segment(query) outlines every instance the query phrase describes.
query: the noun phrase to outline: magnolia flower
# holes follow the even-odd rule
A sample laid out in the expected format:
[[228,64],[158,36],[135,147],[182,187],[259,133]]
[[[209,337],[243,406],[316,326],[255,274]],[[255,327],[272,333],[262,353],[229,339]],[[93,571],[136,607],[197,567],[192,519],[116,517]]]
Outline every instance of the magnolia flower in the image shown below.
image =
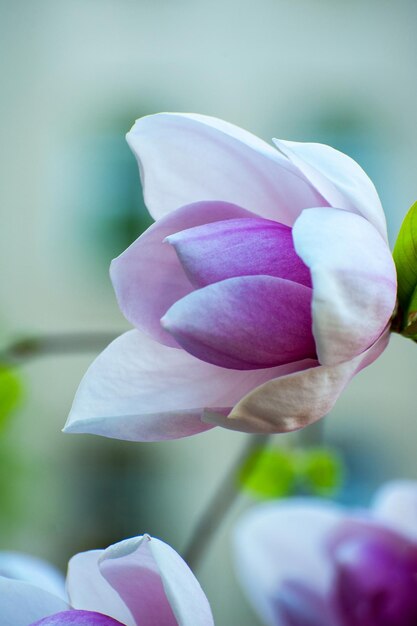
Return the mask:
[[156,222],[111,264],[111,275],[120,308],[135,329],[119,337],[94,362],[82,380],[65,431],[84,432],[130,440],[154,440],[176,438],[198,433],[217,425],[248,432],[284,432],[307,426],[327,413],[354,374],[374,361],[387,346],[390,321],[396,302],[396,272],[387,241],[385,218],[375,187],[358,164],[345,155],[325,145],[275,141],[275,148],[240,128],[214,118],[188,114],[160,114],[139,119],[127,137],[138,160],[146,204]]
[[182,558],[167,544],[157,539],[144,535],[120,542],[104,550],[97,550],[77,554],[69,562],[65,593],[63,582],[52,568],[42,562],[24,556],[11,553],[0,554],[0,612],[1,626],[215,626],[207,599],[198,582]]
[[352,512],[325,501],[310,499],[296,499],[259,505],[251,510],[238,523],[235,536],[236,571],[247,596],[264,623],[269,626],[415,626],[417,622],[417,482],[401,481],[387,484],[377,493],[370,510]]

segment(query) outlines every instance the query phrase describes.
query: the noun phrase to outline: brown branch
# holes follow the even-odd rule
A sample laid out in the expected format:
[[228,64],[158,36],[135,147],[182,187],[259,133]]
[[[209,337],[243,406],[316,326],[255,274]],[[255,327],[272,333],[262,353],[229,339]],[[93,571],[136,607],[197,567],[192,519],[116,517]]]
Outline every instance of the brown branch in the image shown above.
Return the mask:
[[14,341],[5,348],[0,351],[0,363],[7,365],[19,365],[36,358],[53,355],[92,353],[101,351],[103,349],[121,333],[119,332],[92,332],[84,331],[82,332],[71,332],[59,334],[43,335],[28,337]]

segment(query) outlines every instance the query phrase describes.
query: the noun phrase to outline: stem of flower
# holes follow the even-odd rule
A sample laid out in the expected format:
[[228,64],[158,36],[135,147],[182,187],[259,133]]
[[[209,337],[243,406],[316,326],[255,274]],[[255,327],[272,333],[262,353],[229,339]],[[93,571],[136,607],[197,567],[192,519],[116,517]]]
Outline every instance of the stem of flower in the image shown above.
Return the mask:
[[246,444],[231,468],[210,500],[193,530],[189,540],[182,554],[184,559],[193,570],[197,569],[216,532],[237,498],[239,494],[239,490],[237,482],[237,476],[238,472],[243,465],[252,459],[253,463],[252,472],[260,455],[254,453],[261,450],[266,447],[269,439],[269,435],[249,435]]
[[324,436],[324,432],[325,418],[321,418],[316,422],[308,426],[301,430],[296,433],[297,439],[297,446],[304,448],[319,446],[323,444]]
[[0,351],[0,364],[7,365],[19,365],[34,358],[51,355],[70,354],[93,352],[97,352],[103,349],[121,333],[107,332],[68,332],[68,333],[30,337],[18,340],[12,343],[4,349]]

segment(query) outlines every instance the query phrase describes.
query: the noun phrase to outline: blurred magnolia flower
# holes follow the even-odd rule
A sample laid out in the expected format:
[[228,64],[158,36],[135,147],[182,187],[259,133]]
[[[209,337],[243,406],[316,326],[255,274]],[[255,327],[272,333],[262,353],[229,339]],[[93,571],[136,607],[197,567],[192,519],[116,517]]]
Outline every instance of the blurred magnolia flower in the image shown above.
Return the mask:
[[104,550],[97,550],[77,554],[69,562],[65,593],[63,581],[52,567],[36,559],[12,553],[0,553],[0,613],[2,626],[156,626],[213,626],[214,622],[207,599],[198,582],[182,558],[169,546],[160,540],[144,535],[120,542]]
[[121,310],[136,329],[119,337],[94,362],[81,382],[65,431],[97,434],[129,440],[154,440],[176,438],[198,433],[217,425],[248,432],[280,433],[304,427],[327,413],[354,374],[374,361],[388,345],[390,319],[396,303],[396,272],[387,241],[385,218],[375,187],[358,164],[345,155],[325,145],[275,141],[275,148],[240,128],[214,118],[189,114],[160,114],[139,119],[127,137],[138,160],[147,208],[156,222],[112,263],[111,275]]
[[325,501],[313,499],[295,499],[256,506],[239,520],[235,536],[235,550],[236,572],[245,591],[255,610],[267,626],[415,626],[417,622],[417,482],[400,481],[387,484],[377,493],[370,510],[352,512]]
[[65,583],[65,579],[61,572],[50,564],[38,558],[29,555],[16,552],[0,551],[0,577],[4,577],[31,584],[40,587],[51,594],[60,598],[66,598]]

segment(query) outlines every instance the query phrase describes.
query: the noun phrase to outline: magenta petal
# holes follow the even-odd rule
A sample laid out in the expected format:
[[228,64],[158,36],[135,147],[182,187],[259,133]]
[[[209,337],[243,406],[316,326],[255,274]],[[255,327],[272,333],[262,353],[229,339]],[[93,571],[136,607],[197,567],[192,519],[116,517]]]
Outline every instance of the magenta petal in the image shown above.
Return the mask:
[[334,600],[344,625],[353,626],[414,626],[417,622],[417,546],[403,537],[376,525],[353,520],[345,522],[337,531],[333,543],[332,550],[335,568],[334,591]]
[[294,250],[291,227],[273,221],[259,218],[241,218],[214,222],[182,231],[169,236],[167,240],[175,249],[183,267],[190,280],[195,286],[200,287],[232,277],[254,275],[268,275],[287,279],[311,287],[310,271]]
[[135,326],[156,340],[171,346],[177,346],[175,340],[160,326],[160,319],[174,302],[191,292],[193,288],[182,268],[174,249],[163,242],[166,237],[176,232],[203,224],[237,218],[255,217],[253,214],[235,205],[223,202],[207,201],[184,206],[174,211],[154,224],[125,251],[112,262],[110,273],[120,309],[128,320]]
[[315,357],[315,346],[311,328],[311,290],[303,285],[270,276],[249,276],[229,279],[195,291],[173,305],[162,320],[164,327],[169,330],[185,350],[202,360],[222,367],[234,369],[253,369],[270,367]]
[[45,618],[32,624],[31,626],[123,626],[121,623],[108,616],[95,612],[75,610],[68,610]]

